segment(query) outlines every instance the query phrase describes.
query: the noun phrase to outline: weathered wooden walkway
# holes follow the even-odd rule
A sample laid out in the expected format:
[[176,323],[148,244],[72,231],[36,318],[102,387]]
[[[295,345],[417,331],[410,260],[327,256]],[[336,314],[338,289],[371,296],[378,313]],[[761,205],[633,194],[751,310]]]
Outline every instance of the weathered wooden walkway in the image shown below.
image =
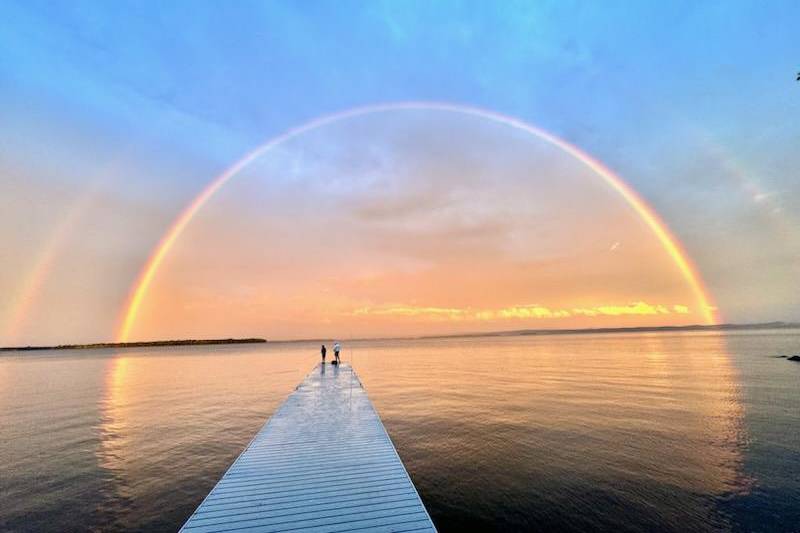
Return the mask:
[[311,372],[259,432],[180,530],[187,533],[242,531],[312,531],[316,532],[377,531],[384,532],[435,531],[433,524],[380,420],[360,382],[350,366],[319,365]]

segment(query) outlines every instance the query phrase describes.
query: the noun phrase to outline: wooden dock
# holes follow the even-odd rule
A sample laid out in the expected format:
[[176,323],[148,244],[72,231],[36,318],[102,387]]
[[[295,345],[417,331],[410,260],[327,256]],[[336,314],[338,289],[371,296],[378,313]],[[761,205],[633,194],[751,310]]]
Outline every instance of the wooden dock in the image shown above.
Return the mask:
[[260,531],[264,532],[293,531],[334,532],[355,531],[403,532],[436,530],[382,423],[357,377],[349,365],[334,366],[329,364],[316,366],[258,433],[180,530],[187,533]]

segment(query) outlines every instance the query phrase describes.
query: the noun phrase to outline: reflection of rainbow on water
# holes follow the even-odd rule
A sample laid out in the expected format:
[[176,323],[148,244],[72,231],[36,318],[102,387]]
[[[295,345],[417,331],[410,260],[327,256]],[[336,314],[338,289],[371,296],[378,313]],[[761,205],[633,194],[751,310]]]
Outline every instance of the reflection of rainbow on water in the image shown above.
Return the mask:
[[[537,375],[538,357],[563,359],[558,342],[545,341],[542,353],[534,351],[515,361],[515,379],[529,386],[518,401],[530,402],[530,409],[508,413],[509,419],[539,410],[542,421],[548,416],[543,406],[553,406],[563,430],[586,431],[589,426],[594,437],[627,432],[628,441],[617,444],[641,450],[637,458],[654,468],[630,473],[697,493],[721,495],[749,490],[748,480],[742,478],[742,439],[746,439],[738,376],[721,334],[692,333],[683,335],[643,334],[621,337],[607,336],[600,340],[613,361],[600,383],[593,367],[585,368],[578,356],[557,375]],[[307,368],[297,368],[298,357],[305,357],[306,345],[283,346],[278,361],[258,353],[234,356],[230,353],[192,355],[159,353],[112,357],[107,367],[106,386],[101,419],[101,440],[97,463],[114,474],[114,489],[120,498],[139,498],[153,489],[148,483],[164,486],[163,480],[147,478],[152,469],[177,462],[193,462],[193,457],[166,458],[177,449],[189,450],[199,442],[215,442],[221,412],[235,407],[226,405],[229,387],[240,391],[231,396],[239,405],[249,395],[265,399],[265,416],[281,402]],[[410,346],[401,341],[396,345],[377,345],[361,363],[363,376],[377,381],[393,379],[388,355],[399,346]],[[447,390],[478,390],[487,376],[468,372],[449,372],[443,384]],[[664,455],[656,442],[649,441],[655,433],[678,439],[688,437],[704,446],[666,446],[672,455]],[[441,351],[434,353],[435,365],[449,365],[448,348],[437,345]],[[606,418],[593,416],[591,405],[617,405],[606,410]],[[625,472],[626,464],[612,464],[608,467]],[[301,360],[310,365],[315,354]],[[181,386],[175,387],[175,376],[180,376]],[[198,405],[197,394],[207,396]],[[430,346],[420,349],[429,357]],[[429,407],[436,412],[435,397]]]
[[120,318],[117,340],[121,342],[129,340],[138,312],[150,285],[162,262],[197,212],[207,203],[212,196],[232,178],[263,154],[289,140],[318,128],[343,120],[369,114],[405,110],[444,111],[483,118],[527,133],[556,147],[579,161],[587,167],[623,198],[629,206],[653,233],[694,294],[696,304],[708,324],[719,321],[716,310],[698,272],[680,243],[652,207],[618,176],[600,162],[577,147],[542,129],[515,118],[490,111],[472,107],[446,103],[430,102],[401,102],[360,107],[321,117],[289,130],[254,149],[209,183],[180,214],[166,232],[152,252],[134,283]]

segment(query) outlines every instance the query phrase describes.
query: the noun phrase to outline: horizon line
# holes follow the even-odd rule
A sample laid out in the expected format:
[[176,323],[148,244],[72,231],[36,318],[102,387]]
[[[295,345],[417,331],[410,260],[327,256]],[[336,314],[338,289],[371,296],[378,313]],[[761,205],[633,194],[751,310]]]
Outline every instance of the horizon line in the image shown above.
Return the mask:
[[[518,336],[614,333],[656,332],[663,331],[687,331],[753,329],[785,329],[800,328],[800,322],[777,320],[776,321],[760,322],[646,326],[599,327],[585,328],[560,328],[499,330],[403,336],[389,336],[338,338],[348,342],[367,341],[417,340],[434,339],[488,337],[497,336]],[[268,344],[314,342],[334,342],[336,337],[322,337],[278,339],[251,337],[226,337],[204,338],[164,339],[119,342],[109,341],[46,345],[33,345],[0,347],[0,351],[23,351],[73,349],[122,348],[234,344]]]

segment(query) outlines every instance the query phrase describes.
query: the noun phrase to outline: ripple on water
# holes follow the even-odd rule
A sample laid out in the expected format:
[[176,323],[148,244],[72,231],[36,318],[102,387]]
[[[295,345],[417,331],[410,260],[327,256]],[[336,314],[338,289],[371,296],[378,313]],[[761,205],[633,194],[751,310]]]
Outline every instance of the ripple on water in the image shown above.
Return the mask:
[[[677,531],[791,531],[800,520],[796,502],[800,496],[800,403],[800,366],[764,355],[785,352],[799,340],[795,331],[776,335],[600,335],[357,342],[351,345],[357,371],[440,530]],[[315,363],[318,345],[298,343],[230,348],[201,347],[167,350],[96,351],[90,356],[0,357],[0,443],[0,462],[3,466],[0,528],[23,531],[101,530],[106,531],[174,531],[198,504],[245,445]]]

